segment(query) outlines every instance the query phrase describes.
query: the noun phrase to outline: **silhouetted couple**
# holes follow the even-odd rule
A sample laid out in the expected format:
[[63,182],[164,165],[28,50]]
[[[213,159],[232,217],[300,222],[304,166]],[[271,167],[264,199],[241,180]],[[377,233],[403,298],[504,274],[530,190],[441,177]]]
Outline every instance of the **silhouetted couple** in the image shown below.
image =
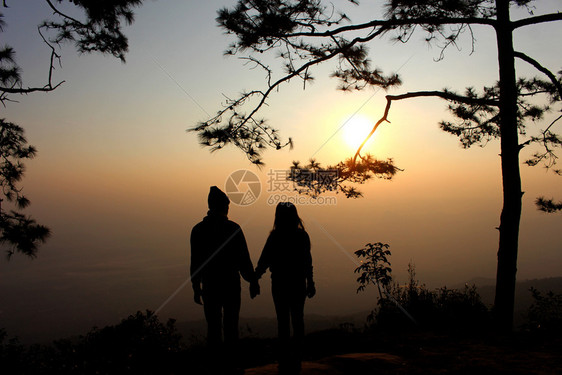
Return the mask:
[[[241,287],[240,274],[250,285],[250,297],[255,298],[260,292],[258,281],[268,268],[271,272],[272,292],[277,317],[279,342],[279,370],[283,373],[300,373],[301,352],[304,335],[304,306],[306,297],[312,298],[316,293],[313,278],[310,240],[294,205],[290,203],[280,203],[276,206],[274,225],[264,247],[255,271],[252,264],[243,232],[239,225],[227,218],[230,200],[221,190],[214,186],[210,190],[208,201],[209,210],[207,216],[193,228],[191,235],[191,278],[193,286],[195,302],[203,305],[208,327],[208,344],[212,347],[225,349],[225,356],[236,356],[236,342],[239,336],[238,325],[241,296]],[[293,328],[293,339],[290,334],[291,323]]]

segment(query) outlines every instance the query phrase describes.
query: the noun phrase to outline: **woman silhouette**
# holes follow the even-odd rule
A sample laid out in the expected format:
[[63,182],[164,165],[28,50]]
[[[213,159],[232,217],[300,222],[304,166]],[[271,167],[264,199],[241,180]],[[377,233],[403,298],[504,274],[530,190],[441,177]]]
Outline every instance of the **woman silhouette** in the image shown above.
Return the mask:
[[[306,297],[312,298],[316,292],[313,278],[310,240],[295,207],[292,203],[282,202],[277,205],[275,215],[274,225],[261,254],[256,270],[258,280],[269,267],[271,273],[272,285],[271,289],[278,322],[278,333],[280,349],[279,364],[279,370],[284,373],[300,373],[300,355],[304,334],[304,305]],[[293,333],[293,341],[290,340],[290,322],[292,323]]]

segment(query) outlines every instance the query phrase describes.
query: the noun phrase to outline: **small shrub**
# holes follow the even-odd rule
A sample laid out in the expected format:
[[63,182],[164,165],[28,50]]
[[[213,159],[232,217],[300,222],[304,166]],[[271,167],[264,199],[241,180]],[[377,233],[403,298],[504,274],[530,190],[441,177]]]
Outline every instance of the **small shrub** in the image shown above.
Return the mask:
[[531,288],[530,291],[532,293],[533,301],[532,305],[529,308],[527,316],[528,320],[527,327],[533,330],[538,330],[548,332],[562,332],[562,294],[556,294],[551,291],[547,292],[545,296],[535,288]]
[[400,304],[417,322],[416,328],[445,332],[464,332],[485,331],[490,328],[490,315],[488,310],[481,300],[475,286],[467,286],[461,290],[443,287],[435,290],[428,290],[425,285],[419,283],[415,278],[415,269],[414,265],[409,265],[410,280],[406,286],[400,287],[395,283],[389,293],[395,301],[391,307],[390,301],[382,301],[374,315],[374,321],[377,326],[389,329],[398,329],[411,328],[412,324],[397,307],[396,303]]
[[390,263],[388,259],[391,254],[388,244],[377,243],[368,245],[354,253],[362,260],[362,264],[354,272],[361,274],[357,279],[359,285],[358,292],[363,291],[367,285],[371,284],[376,286],[379,292],[378,308],[369,315],[368,322],[376,329],[398,331],[409,330],[413,328],[429,329],[434,331],[463,332],[484,331],[490,329],[490,314],[487,308],[482,302],[475,286],[466,285],[463,290],[451,289],[444,287],[432,291],[428,289],[416,279],[414,265],[408,264],[409,281],[404,287],[392,282]]
[[134,373],[167,373],[167,369],[174,361],[173,354],[180,350],[180,335],[176,332],[175,321],[171,319],[165,324],[161,323],[153,312],[149,311],[143,313],[139,311],[135,315],[131,315],[114,326],[108,326],[101,329],[94,328],[75,343],[65,339],[54,343],[57,350],[65,360],[61,364],[65,369],[77,373],[113,373],[117,374]]
[[170,374],[182,367],[180,336],[175,329],[175,321],[171,319],[165,324],[161,323],[153,312],[147,311],[143,313],[139,311],[113,326],[108,326],[101,329],[95,328],[83,336],[71,339],[56,340],[50,345],[35,345],[27,347],[19,344],[14,340],[6,341],[6,333],[0,330],[0,359],[4,369],[10,369],[6,373],[23,375],[30,374],[36,375],[47,374],[65,375],[70,374]]
[[25,353],[26,351],[24,346],[20,344],[18,338],[9,338],[7,333],[4,329],[0,329],[0,358],[1,368],[8,373],[15,373],[23,367],[25,363]]

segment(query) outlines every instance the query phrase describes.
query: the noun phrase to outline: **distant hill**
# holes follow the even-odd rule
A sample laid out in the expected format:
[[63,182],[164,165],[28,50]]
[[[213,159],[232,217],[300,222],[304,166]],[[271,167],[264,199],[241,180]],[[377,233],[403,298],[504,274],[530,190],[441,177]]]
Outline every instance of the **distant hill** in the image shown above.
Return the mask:
[[[543,292],[552,291],[556,293],[562,293],[562,277],[552,277],[554,278],[534,279],[518,281],[516,285],[516,306],[521,307],[528,308],[532,302],[532,297],[530,291],[531,287]],[[495,280],[487,278],[475,278],[470,280],[465,284],[470,285],[476,285],[478,291],[484,303],[491,305],[493,303],[495,292]],[[454,285],[455,288],[460,289],[464,288],[464,284]]]
[[[514,314],[515,326],[520,325],[524,321],[526,313],[533,301],[530,289],[534,288],[544,293],[551,291],[558,294],[562,293],[562,277],[552,277],[554,278],[533,279],[518,281],[516,285],[515,298],[515,309]],[[470,285],[476,285],[478,291],[484,303],[489,306],[493,305],[495,293],[495,280],[486,278],[473,278],[465,284]],[[464,284],[453,286],[458,289],[462,289]]]

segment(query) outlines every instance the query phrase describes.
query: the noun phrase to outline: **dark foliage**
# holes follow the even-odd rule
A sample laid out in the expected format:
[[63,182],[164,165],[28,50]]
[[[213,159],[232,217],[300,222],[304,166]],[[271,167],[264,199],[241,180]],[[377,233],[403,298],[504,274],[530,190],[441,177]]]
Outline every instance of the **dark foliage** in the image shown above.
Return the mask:
[[[122,320],[119,324],[93,329],[85,335],[67,339],[56,340],[50,345],[23,345],[15,338],[8,338],[6,331],[0,328],[0,361],[3,373],[9,374],[28,375],[55,374],[59,375],[108,374],[163,374],[210,374],[222,373],[230,368],[224,359],[232,357],[232,353],[224,353],[207,347],[203,341],[186,346],[176,328],[175,320],[171,319],[164,323],[160,322],[154,312],[138,312]],[[275,359],[276,339],[249,337],[241,339],[237,348],[237,362],[243,369],[272,363]]]
[[362,184],[374,177],[385,179],[391,179],[400,169],[395,166],[392,159],[388,159],[385,161],[376,159],[369,154],[355,162],[351,159],[339,163],[333,166],[323,167],[312,158],[308,165],[303,166],[297,161],[293,162],[288,179],[294,182],[296,190],[302,194],[307,194],[313,197],[317,197],[322,194],[328,192],[342,193],[348,198],[357,198],[363,195],[355,187],[349,184]]
[[[274,129],[256,117],[266,103],[267,98],[283,84],[294,79],[302,80],[304,84],[313,80],[312,70],[318,65],[333,61],[338,63],[332,75],[340,81],[340,90],[360,90],[368,86],[386,89],[399,86],[401,81],[397,74],[384,74],[379,68],[373,68],[367,44],[384,36],[402,43],[408,42],[416,30],[425,33],[425,41],[439,47],[439,61],[450,47],[456,47],[463,36],[468,36],[473,50],[476,46],[471,25],[498,26],[497,3],[490,0],[386,0],[384,17],[360,24],[353,24],[344,13],[326,2],[318,0],[296,1],[287,0],[255,1],[239,0],[236,6],[219,10],[217,21],[226,32],[237,37],[225,53],[242,56],[254,67],[261,68],[266,72],[266,89],[244,92],[238,99],[229,99],[225,107],[216,116],[192,129],[199,133],[201,144],[215,151],[231,144],[241,149],[253,163],[262,164],[262,151],[268,147],[278,149],[293,142],[282,142]],[[388,102],[422,96],[434,96],[447,100],[454,120],[440,121],[440,128],[458,137],[462,146],[484,145],[489,141],[500,137],[500,84],[496,83],[479,91],[469,86],[462,95],[449,90],[410,93],[402,96],[387,96]],[[515,51],[513,56],[537,68],[546,78],[518,78],[517,83],[517,126],[521,137],[525,137],[531,125],[545,119],[545,113],[555,110],[552,106],[560,101],[562,90],[561,78],[524,53]],[[562,115],[520,144],[521,148],[534,144],[542,146],[526,162],[529,166],[541,163],[550,168],[556,164],[556,149],[562,145],[560,137],[553,131],[553,125],[561,119]],[[333,191],[331,186],[322,186],[322,180],[300,186],[300,192],[315,196],[325,191]],[[262,56],[266,53],[276,53],[285,73],[277,78],[273,68],[265,64]],[[350,183],[363,183],[362,166],[350,169],[348,161],[339,163],[347,169]],[[510,1],[512,6],[526,8],[533,15],[532,0]],[[361,164],[361,146],[350,162]],[[350,197],[361,196],[355,188],[349,188]],[[380,123],[387,121],[388,111],[374,127],[373,132]],[[527,25],[525,19],[517,27]],[[553,15],[550,20],[561,19]]]
[[[38,26],[39,36],[45,43],[51,52],[48,68],[47,80],[44,85],[24,87],[20,68],[17,63],[15,50],[7,45],[0,47],[0,104],[16,101],[9,96],[41,92],[53,91],[65,81],[53,84],[55,64],[61,60],[58,47],[64,42],[73,42],[78,52],[83,53],[98,52],[115,56],[124,62],[128,46],[128,41],[122,30],[124,24],[131,24],[134,19],[133,9],[141,5],[143,0],[104,0],[100,1],[90,0],[44,0],[52,11],[51,17]],[[8,257],[18,252],[31,257],[36,257],[39,244],[43,243],[50,236],[50,230],[33,219],[15,210],[6,211],[2,203],[4,199],[15,205],[16,210],[20,210],[29,205],[29,201],[16,185],[22,178],[25,170],[23,160],[33,158],[36,153],[35,147],[27,145],[23,128],[1,118],[0,123],[0,182],[4,198],[0,198],[0,244],[8,246]],[[7,27],[4,14],[0,11],[0,33]],[[4,0],[1,5],[9,15],[8,1]],[[82,16],[69,16],[76,13]]]
[[[181,337],[176,330],[174,320],[170,320],[165,324],[161,323],[155,314],[147,310],[144,314],[140,311],[114,326],[108,326],[101,329],[94,328],[88,333],[75,339],[67,339],[55,341],[52,346],[41,346],[37,345],[27,348],[18,344],[16,340],[11,340],[6,343],[0,341],[0,356],[4,368],[9,367],[16,374],[171,374],[181,367],[181,359],[179,355],[183,349],[180,341]],[[6,340],[5,332],[1,332],[0,339]]]
[[[51,2],[47,0],[60,20],[46,21],[40,25],[40,29],[53,30],[56,34],[50,41],[56,44],[67,42],[74,42],[78,51],[82,53],[97,52],[110,54],[124,61],[128,46],[128,41],[122,30],[122,23],[131,24],[134,20],[134,8],[142,5],[142,0],[105,0],[101,1],[91,0],[77,0],[69,1],[83,12],[83,20],[79,20],[68,15],[55,8]],[[62,0],[55,0],[57,4],[66,3]]]
[[418,325],[414,326],[397,307],[395,302],[385,299],[380,300],[379,307],[371,316],[372,328],[376,330],[405,330],[418,329],[436,332],[455,333],[461,332],[470,333],[476,333],[489,332],[492,326],[490,312],[480,299],[475,286],[466,286],[464,290],[451,289],[444,287],[434,290],[429,290],[423,285],[411,283],[405,286],[394,284],[390,290],[392,297],[409,313],[414,317]]
[[[7,87],[12,87],[19,83],[21,79],[20,72],[20,68],[16,65],[15,56],[15,52],[13,48],[8,46],[4,46],[0,51],[0,85]],[[0,12],[0,21],[2,21],[3,16]],[[0,27],[0,32],[4,31]]]
[[409,280],[406,285],[400,285],[392,282],[389,244],[378,243],[368,245],[354,253],[362,262],[354,271],[360,275],[357,279],[359,285],[357,292],[363,291],[370,284],[376,286],[379,292],[378,307],[367,317],[371,329],[378,331],[397,332],[415,330],[426,330],[436,332],[484,332],[490,329],[491,317],[489,310],[482,302],[474,286],[465,286],[464,290],[449,289],[445,287],[430,291],[415,278],[415,266],[410,264],[408,268]]
[[543,197],[540,197],[536,199],[535,203],[538,209],[545,212],[550,213],[556,212],[562,210],[562,202],[556,202],[555,203],[553,199],[547,199]]
[[[134,8],[142,5],[142,0],[119,0],[115,1],[75,0],[70,1],[58,0],[45,0],[52,11],[51,17],[38,25],[39,37],[43,40],[51,52],[46,85],[24,87],[20,69],[15,58],[15,50],[11,47],[6,45],[0,49],[0,101],[4,104],[9,101],[13,101],[8,96],[12,94],[25,94],[38,91],[48,92],[56,88],[65,81],[53,84],[53,73],[56,61],[60,62],[61,57],[57,47],[64,43],[73,42],[78,52],[83,53],[98,52],[111,55],[125,62],[125,55],[128,50],[128,40],[122,30],[124,24],[131,24],[134,20]],[[4,14],[0,12],[0,33],[5,27]],[[9,15],[9,8],[5,0],[4,7]],[[81,16],[69,16],[76,13]]]
[[530,288],[531,294],[532,292],[533,302],[528,311],[527,320],[528,318],[527,328],[544,332],[558,334],[562,332],[562,294],[556,294],[550,291],[545,294],[534,288]]
[[[225,54],[232,55],[248,52],[249,56],[243,58],[251,65],[265,70],[267,78],[267,88],[263,90],[254,90],[242,93],[238,99],[228,99],[224,109],[220,110],[213,118],[201,123],[191,130],[198,132],[202,145],[211,147],[212,152],[229,144],[234,145],[242,150],[251,162],[259,165],[263,164],[262,153],[267,146],[276,149],[292,144],[291,138],[286,142],[281,141],[276,130],[268,125],[265,120],[256,118],[256,114],[266,103],[268,96],[282,84],[294,78],[302,80],[305,85],[315,80],[310,72],[314,66],[330,59],[337,59],[339,68],[334,71],[333,76],[339,78],[342,90],[359,90],[368,85],[376,85],[387,88],[399,85],[401,81],[396,74],[384,75],[379,69],[371,67],[367,48],[360,43],[374,38],[381,33],[375,32],[372,36],[349,40],[342,36],[334,35],[316,43],[305,39],[309,34],[314,35],[330,28],[339,26],[349,20],[345,14],[317,0],[305,1],[253,1],[241,0],[231,9],[221,9],[218,14],[217,22],[227,33],[236,35],[237,40],[229,46]],[[278,79],[274,78],[272,69],[262,63],[257,55],[277,50],[285,75]],[[242,109],[246,106],[252,106],[248,114]]]
[[[495,314],[499,329],[505,332],[512,330],[519,228],[522,206],[520,155],[522,149],[532,146],[531,155],[525,162],[530,166],[542,164],[560,174],[560,170],[554,169],[562,139],[554,130],[562,118],[560,106],[562,98],[562,73],[555,74],[552,70],[516,48],[513,42],[515,31],[534,25],[562,21],[562,13],[556,11],[536,16],[532,0],[388,0],[381,3],[387,10],[381,18],[353,24],[329,2],[318,0],[295,0],[255,1],[239,0],[234,8],[220,10],[218,24],[236,37],[227,54],[249,54],[243,57],[254,67],[263,68],[266,78],[265,89],[243,93],[239,99],[230,100],[219,114],[196,128],[214,151],[216,145],[237,144],[238,130],[243,137],[242,149],[253,163],[261,164],[261,152],[267,145],[278,149],[282,145],[277,138],[270,140],[250,135],[265,133],[264,120],[255,120],[269,97],[284,84],[294,79],[302,81],[304,87],[313,80],[313,69],[330,62],[336,66],[332,76],[339,79],[341,90],[360,90],[366,87],[392,88],[401,85],[401,80],[396,73],[385,74],[372,66],[367,45],[372,48],[372,42],[389,38],[406,44],[418,30],[426,41],[440,50],[437,60],[443,60],[446,51],[468,41],[474,52],[476,42],[472,29],[477,25],[487,29],[497,42],[499,81],[478,90],[469,86],[462,95],[448,89],[409,92],[397,95],[386,95],[386,109],[351,160],[356,163],[362,160],[361,152],[364,145],[382,123],[388,122],[392,102],[423,97],[433,97],[446,100],[453,119],[440,122],[441,129],[458,137],[464,149],[477,144],[483,146],[489,141],[499,138],[502,165],[503,203],[499,229],[498,267],[495,304]],[[324,187],[325,180],[317,180],[300,186],[299,191],[314,196],[324,191],[334,191],[332,180]],[[515,60],[532,66],[541,77],[516,77]],[[263,57],[263,53],[276,53],[284,73],[277,77]],[[511,10],[516,7],[525,7],[529,15],[515,19]],[[348,180],[361,183],[365,181],[359,170],[349,168],[350,173],[359,175]],[[361,194],[352,188],[346,196],[357,197]],[[555,48],[559,44],[553,39],[549,42]],[[258,101],[250,103],[249,97],[256,97]],[[535,126],[542,122],[542,129]]]
[[380,299],[384,298],[381,290],[387,291],[392,279],[391,273],[392,271],[390,262],[387,258],[392,254],[389,249],[390,245],[379,242],[374,244],[369,243],[362,249],[355,251],[355,255],[360,259],[361,265],[356,268],[354,272],[360,275],[357,279],[359,286],[356,292],[364,291],[367,285],[371,284],[375,285],[378,289]]
[[[361,329],[345,323],[331,329],[309,333],[305,339],[304,360],[326,363],[327,357],[347,353],[378,353],[381,357],[398,355],[401,362],[393,365],[385,361],[374,363],[377,373],[386,374],[407,373],[417,374],[440,373],[473,373],[477,369],[489,370],[500,368],[506,373],[514,373],[506,369],[524,365],[530,368],[540,362],[542,373],[554,373],[549,370],[557,367],[551,356],[559,357],[560,339],[550,324],[544,325],[545,318],[557,316],[560,323],[560,297],[555,297],[559,307],[556,314],[552,314],[552,295],[538,298],[539,312],[541,328],[512,335],[505,338],[491,336],[477,327],[469,329],[472,320],[479,321],[479,315],[471,315],[460,310],[479,311],[473,292],[453,291],[443,288],[433,294],[442,296],[430,301],[424,311],[438,314],[429,319],[435,323],[438,317],[445,318],[445,322],[426,325],[424,330],[414,329],[407,321],[400,325],[400,318],[397,314],[386,315],[388,325],[377,324]],[[65,374],[208,374],[227,373],[220,353],[208,349],[203,342],[187,347],[182,345],[173,320],[165,324],[159,322],[154,314],[148,311],[135,313],[116,325],[92,330],[84,336],[56,341],[50,345],[24,346],[0,329],[0,361],[3,373],[20,375]],[[239,365],[244,369],[275,363],[276,355],[276,339],[253,337],[242,338],[237,346]],[[330,365],[346,374],[356,374],[367,368],[363,362],[353,363],[348,360],[334,358]],[[426,302],[430,291],[409,293]],[[460,324],[459,328],[450,328],[449,324]],[[528,361],[540,354],[534,363]],[[522,369],[518,373],[531,373]],[[555,333],[548,336],[545,332]]]
[[149,311],[145,313],[137,312],[115,326],[108,326],[101,329],[94,329],[74,343],[68,339],[55,342],[55,347],[62,357],[74,360],[61,362],[62,371],[67,370],[71,373],[99,373],[111,368],[111,373],[119,374],[130,373],[168,373],[167,369],[175,360],[174,353],[180,350],[180,336],[175,331],[174,321],[170,320],[165,324],[159,322],[155,314]]
[[44,242],[50,236],[50,231],[47,227],[37,224],[34,219],[30,218],[15,210],[6,211],[3,203],[4,199],[15,206],[14,208],[21,210],[29,205],[29,200],[22,193],[22,189],[17,186],[26,171],[22,160],[34,158],[37,150],[32,146],[27,145],[27,141],[24,135],[24,130],[17,125],[0,118],[0,187],[4,198],[0,198],[0,244],[6,246],[8,257],[12,256],[16,251],[33,258],[36,254],[39,244]]
[[265,120],[251,118],[247,119],[245,114],[238,113],[237,107],[248,101],[254,96],[259,94],[255,92],[246,93],[240,98],[235,101],[227,100],[228,105],[226,109],[218,112],[216,116],[209,120],[201,123],[189,130],[197,133],[201,146],[210,147],[212,153],[232,144],[242,150],[251,162],[259,166],[263,165],[261,158],[261,153],[267,146],[271,146],[276,149],[280,149],[288,145],[292,147],[292,139],[284,142],[280,139],[277,130],[270,127]]
[[16,370],[19,370],[25,364],[26,360],[27,352],[27,348],[20,344],[17,338],[9,338],[7,333],[4,329],[0,329],[0,363],[2,367],[2,372],[7,371],[7,373],[17,373]]

